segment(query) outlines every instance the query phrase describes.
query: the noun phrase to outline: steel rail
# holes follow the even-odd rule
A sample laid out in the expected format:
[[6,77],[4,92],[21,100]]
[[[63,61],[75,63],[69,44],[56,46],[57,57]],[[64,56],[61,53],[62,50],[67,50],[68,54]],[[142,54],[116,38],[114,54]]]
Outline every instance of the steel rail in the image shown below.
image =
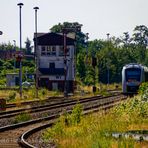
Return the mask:
[[[103,110],[107,110],[115,106],[116,104],[117,106],[120,102],[120,101],[125,99],[128,97],[121,97],[123,98],[112,100],[114,101],[104,103],[97,105],[96,105],[92,107],[85,107],[83,113],[83,115],[87,115],[87,114],[96,112],[100,110],[100,108]],[[36,128],[34,128],[30,130],[27,131],[21,135],[19,144],[23,146],[23,147],[30,148],[37,148],[27,142],[26,140],[27,140],[29,136],[36,132],[40,130],[44,130],[43,129],[51,127],[54,123],[56,121],[52,121],[54,122],[51,122],[47,124],[40,126]]]
[[[21,113],[27,112],[28,113],[33,113],[47,110],[56,109],[56,108],[68,106],[76,104],[79,101],[75,100],[69,100],[65,102],[61,102],[47,105],[43,105],[35,107],[26,108],[9,111],[3,112],[0,113],[0,119],[5,118],[9,118],[20,114]],[[95,101],[99,99],[99,100],[104,99],[112,96],[101,97],[103,96],[95,96],[93,97],[89,97],[84,99],[84,98],[79,99],[80,104],[81,103],[84,103],[90,101]],[[116,96],[115,94],[114,96]]]

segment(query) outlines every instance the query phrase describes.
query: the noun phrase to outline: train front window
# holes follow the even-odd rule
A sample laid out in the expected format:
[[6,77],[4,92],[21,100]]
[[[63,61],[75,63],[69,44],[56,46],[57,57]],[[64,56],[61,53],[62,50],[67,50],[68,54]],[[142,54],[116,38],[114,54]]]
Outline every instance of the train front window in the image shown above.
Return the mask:
[[127,69],[126,72],[126,80],[127,82],[140,81],[141,71],[142,70],[135,68],[131,68],[133,69]]

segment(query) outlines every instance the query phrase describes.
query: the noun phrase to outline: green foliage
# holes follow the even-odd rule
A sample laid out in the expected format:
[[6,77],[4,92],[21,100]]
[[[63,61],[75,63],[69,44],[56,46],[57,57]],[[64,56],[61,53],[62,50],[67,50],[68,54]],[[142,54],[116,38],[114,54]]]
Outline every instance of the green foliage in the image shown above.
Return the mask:
[[133,115],[133,117],[138,119],[136,120],[140,120],[140,117],[147,117],[148,115],[148,111],[147,113],[148,108],[148,104],[147,102],[143,102],[143,99],[142,101],[140,96],[140,98],[136,98],[136,97],[130,100],[128,100],[128,102],[123,103],[119,106],[115,108],[115,112],[120,116],[125,116],[126,113],[127,119],[127,120],[131,120],[133,119],[129,117],[132,117]]
[[77,75],[81,80],[85,80],[84,79],[86,75],[86,69],[84,59],[84,55],[83,54],[79,54],[78,56],[77,65]]
[[41,89],[41,95],[43,96],[47,95],[47,89]]
[[[145,101],[144,103],[138,98],[130,98],[127,102],[117,106],[115,109],[111,110],[107,114],[103,112],[100,112],[92,114],[85,116],[85,118],[81,118],[81,122],[74,124],[70,124],[73,122],[70,122],[72,117],[70,114],[66,113],[62,116],[60,118],[58,123],[52,128],[48,129],[43,133],[42,137],[47,143],[50,139],[51,140],[56,143],[58,147],[62,147],[66,148],[70,147],[74,148],[75,147],[99,147],[103,148],[114,147],[137,147],[137,141],[135,141],[131,138],[128,139],[124,138],[116,139],[112,137],[110,133],[115,132],[125,132],[132,129],[136,128],[141,129],[146,126],[147,128],[147,115],[145,111],[148,109],[148,105]],[[82,107],[75,107],[79,110]],[[76,113],[77,111],[72,110]],[[138,144],[139,147],[142,146]]]
[[146,82],[145,82],[141,84],[139,88],[139,94],[142,95],[143,95],[148,88],[148,83]]
[[0,68],[3,66],[4,62],[4,61],[0,59]]
[[15,100],[16,96],[16,92],[11,92],[9,95],[9,100]]
[[[102,83],[107,84],[107,80],[108,72],[109,70],[109,75],[110,83],[120,83],[121,81],[121,74],[122,68],[125,64],[132,63],[139,63],[148,66],[148,53],[147,46],[148,30],[147,26],[142,25],[136,26],[133,30],[133,34],[130,36],[128,32],[124,32],[122,36],[120,37],[110,37],[110,40],[102,40],[98,39],[90,41],[87,40],[86,35],[86,34],[81,31],[81,26],[78,22],[64,22],[53,26],[50,30],[57,33],[62,32],[63,27],[64,28],[77,28],[77,26],[80,26],[80,28],[75,32],[76,46],[76,74],[77,78],[75,79],[79,79],[84,85],[96,85],[96,84],[101,82]],[[0,60],[0,77],[3,78],[5,77],[7,72],[11,70],[13,70],[13,60],[8,61],[4,61]],[[33,60],[32,60],[26,59],[28,60],[23,60],[22,65],[23,63],[23,73],[25,73],[26,68],[28,72],[29,73],[33,73],[35,68],[35,64]],[[92,62],[91,60],[94,56],[97,60],[97,64],[96,68],[98,72],[97,71],[96,77],[94,77],[95,73],[92,67]],[[10,43],[6,44],[1,44],[0,47],[1,50],[10,50],[14,48]],[[30,54],[31,48],[31,42],[27,37],[26,44],[25,52]],[[71,33],[74,31],[70,31]]]
[[78,104],[75,105],[72,111],[71,118],[72,124],[75,125],[79,124],[81,121],[82,113],[83,109],[82,105],[78,103]]
[[3,68],[6,69],[13,69],[13,65],[9,62],[5,62],[3,65]]
[[140,96],[141,94],[141,99],[144,101],[148,101],[148,83],[146,82],[144,83],[142,83],[139,88],[139,91],[138,89]]
[[21,114],[16,116],[13,121],[14,124],[27,121],[30,120],[31,120],[31,115],[27,113],[21,113]]
[[[0,86],[4,86],[6,83],[6,79],[4,78],[2,79],[0,79]],[[1,78],[2,78],[2,77],[1,76]]]
[[[91,71],[91,66],[92,68],[91,61],[91,57],[94,56],[96,57],[98,62],[96,68],[98,68],[98,80],[97,78],[96,83],[98,82],[107,83],[107,73],[109,68],[110,79],[110,83],[117,83],[121,82],[121,74],[122,68],[125,64],[132,63],[139,63],[147,66],[148,64],[148,50],[146,50],[147,41],[148,33],[148,29],[146,26],[142,25],[141,26],[137,26],[134,28],[132,37],[130,36],[128,32],[124,32],[122,38],[110,37],[110,41],[104,40],[98,40],[90,41],[87,43],[87,47],[83,47],[83,46],[79,47],[79,51],[77,57],[77,76],[80,77],[80,78],[83,83],[88,85],[89,81],[91,84],[93,79],[93,75],[88,75],[88,71]],[[86,56],[88,55],[88,61],[86,64]],[[88,50],[88,54],[87,53],[86,55],[86,50]]]
[[31,44],[31,40],[30,42],[29,38],[27,38],[25,43],[26,45],[26,54],[30,55],[32,50]]
[[50,138],[50,140],[54,138],[54,140],[56,136],[64,136],[65,134],[64,130],[67,126],[68,127],[80,124],[82,116],[82,105],[78,103],[78,104],[75,105],[73,109],[71,114],[66,113],[68,112],[63,112],[65,113],[61,116],[60,117],[58,121],[53,127],[48,129],[43,133],[42,138],[46,141],[48,141]]

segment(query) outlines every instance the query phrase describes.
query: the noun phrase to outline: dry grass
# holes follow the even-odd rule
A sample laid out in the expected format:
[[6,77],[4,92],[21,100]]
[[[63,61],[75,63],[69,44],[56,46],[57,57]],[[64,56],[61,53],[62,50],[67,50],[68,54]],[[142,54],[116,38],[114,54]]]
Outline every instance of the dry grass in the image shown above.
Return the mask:
[[[146,102],[146,106],[141,106],[141,102],[134,101],[135,98],[133,100],[129,100],[128,102],[123,105],[123,104],[112,110],[107,114],[103,112],[95,113],[91,115],[84,116],[81,121],[78,125],[69,125],[67,126],[62,123],[58,123],[53,129],[48,129],[43,137],[47,140],[51,138],[55,139],[55,142],[58,143],[58,147],[65,148],[70,148],[68,147],[75,148],[99,148],[97,147],[104,148],[139,148],[143,147],[143,148],[148,146],[148,142],[138,142],[132,139],[125,139],[123,138],[119,140],[109,136],[112,132],[124,132],[130,130],[141,130],[148,129],[148,124],[147,113],[143,114],[140,109],[139,111],[140,106],[143,111],[148,109],[148,105]],[[108,136],[105,135],[110,134]]]

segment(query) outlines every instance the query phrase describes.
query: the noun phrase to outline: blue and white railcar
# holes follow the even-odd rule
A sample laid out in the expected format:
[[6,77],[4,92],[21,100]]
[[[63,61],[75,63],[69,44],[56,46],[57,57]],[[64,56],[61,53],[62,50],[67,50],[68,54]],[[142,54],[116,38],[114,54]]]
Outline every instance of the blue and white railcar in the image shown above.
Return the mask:
[[128,64],[123,67],[122,72],[122,89],[123,93],[137,93],[138,90],[141,83],[147,81],[148,81],[148,68],[144,66],[140,65],[142,64],[130,63],[132,64]]

